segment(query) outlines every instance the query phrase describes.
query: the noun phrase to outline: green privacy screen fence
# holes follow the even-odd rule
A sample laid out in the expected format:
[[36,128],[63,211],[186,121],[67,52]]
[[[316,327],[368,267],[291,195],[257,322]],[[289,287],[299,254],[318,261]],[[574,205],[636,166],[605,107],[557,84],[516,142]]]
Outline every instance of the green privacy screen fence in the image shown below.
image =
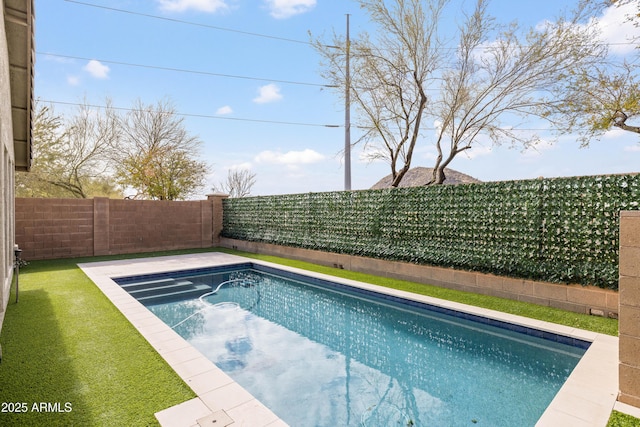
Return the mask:
[[618,289],[619,210],[637,210],[640,202],[640,175],[616,175],[549,179],[344,192],[316,193],[231,199],[224,200],[223,236],[231,238],[355,255],[478,271],[531,279],[598,286],[603,288]]

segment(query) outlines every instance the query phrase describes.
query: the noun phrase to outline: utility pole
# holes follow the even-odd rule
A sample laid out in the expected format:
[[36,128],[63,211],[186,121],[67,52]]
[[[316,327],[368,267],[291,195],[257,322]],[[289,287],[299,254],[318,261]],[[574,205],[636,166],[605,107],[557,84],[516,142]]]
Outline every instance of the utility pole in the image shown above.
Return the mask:
[[346,16],[346,61],[345,88],[345,140],[344,155],[345,171],[344,186],[345,191],[351,191],[351,163],[350,120],[350,54],[349,15],[348,13]]

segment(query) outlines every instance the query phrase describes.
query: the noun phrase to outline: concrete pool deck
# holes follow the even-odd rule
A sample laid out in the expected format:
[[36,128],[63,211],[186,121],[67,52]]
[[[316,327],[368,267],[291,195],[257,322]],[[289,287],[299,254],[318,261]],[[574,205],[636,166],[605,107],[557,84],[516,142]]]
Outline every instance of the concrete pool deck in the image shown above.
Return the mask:
[[118,277],[251,262],[379,292],[411,299],[426,303],[592,342],[589,348],[536,425],[541,427],[564,425],[579,427],[605,426],[613,409],[639,417],[640,411],[616,401],[618,393],[618,338],[583,330],[406,292],[228,254],[211,252],[207,253],[78,264],[81,268],[196,394],[196,398],[157,413],[156,417],[163,427],[232,426],[279,427],[288,425],[255,398],[113,281],[111,277]]

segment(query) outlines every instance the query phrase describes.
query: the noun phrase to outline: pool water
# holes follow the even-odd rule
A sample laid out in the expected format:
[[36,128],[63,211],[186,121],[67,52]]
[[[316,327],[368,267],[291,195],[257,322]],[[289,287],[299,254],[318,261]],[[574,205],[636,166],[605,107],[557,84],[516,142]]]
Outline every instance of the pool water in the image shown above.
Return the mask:
[[533,426],[544,411],[585,352],[586,345],[579,347],[522,333],[422,307],[407,305],[396,299],[376,297],[314,280],[305,283],[302,278],[251,269],[211,274],[200,273],[186,279],[213,289],[226,280],[216,294],[183,301],[147,304],[149,309],[291,426]]

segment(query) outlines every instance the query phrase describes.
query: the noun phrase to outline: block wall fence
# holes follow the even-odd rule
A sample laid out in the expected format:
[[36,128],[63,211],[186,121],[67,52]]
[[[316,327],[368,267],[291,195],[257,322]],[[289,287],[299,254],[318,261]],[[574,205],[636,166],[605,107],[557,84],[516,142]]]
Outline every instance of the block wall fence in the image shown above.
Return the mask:
[[152,201],[99,198],[89,199],[57,199],[15,198],[15,240],[23,251],[22,256],[24,260],[36,260],[135,253],[183,249],[217,247],[222,224],[222,200],[225,196],[213,195],[202,201]]
[[620,401],[640,408],[640,312],[640,211],[620,211],[619,275],[619,291],[613,291],[590,286],[570,285],[517,279],[489,274],[325,252],[294,247],[220,237],[223,224],[223,200],[227,195],[212,195],[201,201],[146,201],[99,198],[91,199],[15,199],[15,241],[23,250],[23,259],[35,260],[121,254],[183,249],[223,247],[296,259],[329,266],[478,293],[492,295],[580,312],[619,318],[619,367]]
[[576,312],[612,317],[618,317],[619,295],[617,291],[590,286],[560,284],[500,276],[484,273],[373,258],[221,237],[223,222],[223,201],[227,195],[209,195],[205,201],[152,201],[99,198],[89,199],[53,199],[19,198],[15,199],[15,240],[22,250],[22,258],[28,261],[36,260],[125,254],[183,249],[222,247],[285,257],[372,274],[534,303]]

